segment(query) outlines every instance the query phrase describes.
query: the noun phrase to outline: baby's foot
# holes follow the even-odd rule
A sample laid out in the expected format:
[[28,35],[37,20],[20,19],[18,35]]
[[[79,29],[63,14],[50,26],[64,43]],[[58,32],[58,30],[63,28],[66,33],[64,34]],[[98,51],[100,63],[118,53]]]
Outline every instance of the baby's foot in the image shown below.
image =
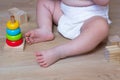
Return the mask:
[[60,59],[60,55],[61,54],[48,51],[43,52],[45,51],[41,52],[37,52],[36,55],[36,59],[38,63],[41,67],[45,67],[44,68],[49,66],[54,63]]
[[25,34],[26,40],[29,44],[40,42],[46,41],[54,39],[54,36],[52,32],[48,32],[47,30],[41,29],[36,29],[31,31],[30,31]]

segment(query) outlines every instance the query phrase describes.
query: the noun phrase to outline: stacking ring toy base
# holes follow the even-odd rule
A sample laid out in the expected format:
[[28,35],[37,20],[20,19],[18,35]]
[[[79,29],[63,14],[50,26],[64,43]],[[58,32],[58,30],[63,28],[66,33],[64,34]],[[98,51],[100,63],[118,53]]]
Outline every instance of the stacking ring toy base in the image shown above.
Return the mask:
[[14,47],[21,45],[23,43],[23,39],[21,38],[20,40],[16,41],[11,41],[7,39],[6,38],[6,42],[9,46]]

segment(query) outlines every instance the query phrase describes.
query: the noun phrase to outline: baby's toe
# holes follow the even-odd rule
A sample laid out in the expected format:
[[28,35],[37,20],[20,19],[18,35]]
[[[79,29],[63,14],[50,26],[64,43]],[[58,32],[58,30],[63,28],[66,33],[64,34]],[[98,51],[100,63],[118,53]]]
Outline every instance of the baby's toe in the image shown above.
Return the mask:
[[31,31],[30,31],[26,33],[25,32],[25,37],[30,37],[31,33]]
[[30,37],[29,38],[29,43],[32,44],[34,43],[34,38]]
[[37,60],[38,63],[44,63],[44,60]]
[[36,60],[40,61],[38,60],[43,60],[43,57],[42,56],[38,57],[40,56],[36,57]]
[[39,53],[41,52],[35,52],[35,55],[37,56],[41,56],[43,55]]
[[42,67],[47,67],[47,63],[45,61],[41,63],[38,64]]

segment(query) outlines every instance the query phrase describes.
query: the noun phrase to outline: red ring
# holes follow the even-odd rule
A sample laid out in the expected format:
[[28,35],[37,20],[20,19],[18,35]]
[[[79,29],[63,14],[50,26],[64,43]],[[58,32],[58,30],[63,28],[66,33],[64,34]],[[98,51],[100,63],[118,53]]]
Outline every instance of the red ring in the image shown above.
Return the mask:
[[15,47],[21,45],[23,43],[23,39],[21,38],[20,40],[16,41],[11,41],[7,39],[6,38],[6,43],[10,46]]

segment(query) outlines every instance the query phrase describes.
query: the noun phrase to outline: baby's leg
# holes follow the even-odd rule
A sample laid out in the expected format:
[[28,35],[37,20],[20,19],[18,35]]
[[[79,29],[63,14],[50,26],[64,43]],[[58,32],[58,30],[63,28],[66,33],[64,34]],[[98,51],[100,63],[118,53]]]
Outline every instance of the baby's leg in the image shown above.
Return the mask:
[[[60,9],[56,9],[55,8],[59,5],[55,5],[59,3],[59,0],[58,1],[50,0],[38,0],[37,5],[37,20],[39,28],[28,32],[25,34],[26,38],[26,41],[31,44],[32,43],[40,42],[45,41],[51,40],[54,39],[54,36],[52,32],[52,26],[53,20],[52,22],[53,18],[56,23],[58,22],[58,19],[61,15],[61,13],[57,13],[56,15],[53,13],[55,13],[55,9],[57,11],[56,12],[60,12]],[[54,14],[55,16],[55,17],[54,19]]]
[[82,54],[92,50],[103,40],[105,39],[108,34],[108,27],[109,29],[107,22],[104,18],[100,17],[96,17],[98,16],[94,17],[93,17],[86,21],[82,28],[81,33],[76,39],[72,40],[71,41],[67,43],[53,48],[46,51],[37,52],[36,54],[38,63],[41,65],[39,66],[46,67],[47,67],[54,63],[60,59],[70,56],[72,56]]

